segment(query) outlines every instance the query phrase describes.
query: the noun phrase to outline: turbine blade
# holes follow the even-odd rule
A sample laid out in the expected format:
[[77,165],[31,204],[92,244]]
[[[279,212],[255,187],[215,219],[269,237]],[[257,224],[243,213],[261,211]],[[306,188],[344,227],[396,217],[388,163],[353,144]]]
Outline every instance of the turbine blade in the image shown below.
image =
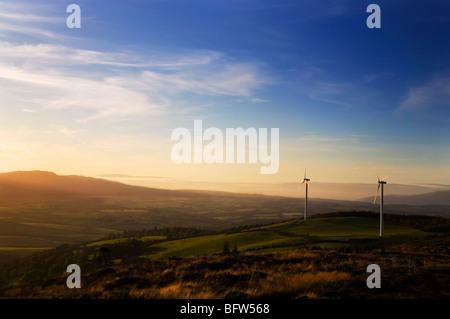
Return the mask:
[[300,184],[303,185],[306,181],[307,180],[302,180],[304,181]]
[[375,173],[378,181],[380,181],[379,177],[375,168],[374,169]]
[[379,183],[377,189],[374,199],[373,204],[377,203],[376,202],[377,197],[379,192],[380,186],[380,185]]
[[304,174],[304,179],[306,179],[306,168]]
[[383,181],[389,177],[390,176],[387,176],[382,179],[379,181]]

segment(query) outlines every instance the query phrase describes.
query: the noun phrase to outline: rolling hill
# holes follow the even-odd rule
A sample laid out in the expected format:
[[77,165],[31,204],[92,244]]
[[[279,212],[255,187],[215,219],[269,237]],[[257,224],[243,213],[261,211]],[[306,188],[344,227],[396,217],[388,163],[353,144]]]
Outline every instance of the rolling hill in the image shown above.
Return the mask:
[[[377,239],[379,235],[379,220],[376,215],[361,214],[361,217],[355,216],[329,217],[315,218],[304,221],[290,221],[252,228],[228,234],[227,233],[174,240],[169,240],[154,244],[147,248],[143,256],[155,260],[164,259],[170,257],[178,257],[197,256],[221,253],[225,243],[229,244],[231,249],[235,246],[241,251],[264,252],[272,252],[282,250],[289,250],[306,247],[336,248],[351,245],[353,240]],[[421,238],[432,233],[425,232],[396,224],[387,221],[385,241],[396,241],[411,238]]]
[[40,171],[16,171],[18,172],[0,173],[0,196],[5,197],[16,197],[72,195],[93,197],[98,196],[136,196],[161,197],[174,196],[176,192],[169,190],[128,185],[117,182],[94,178],[74,175],[68,176],[59,176],[52,172]]

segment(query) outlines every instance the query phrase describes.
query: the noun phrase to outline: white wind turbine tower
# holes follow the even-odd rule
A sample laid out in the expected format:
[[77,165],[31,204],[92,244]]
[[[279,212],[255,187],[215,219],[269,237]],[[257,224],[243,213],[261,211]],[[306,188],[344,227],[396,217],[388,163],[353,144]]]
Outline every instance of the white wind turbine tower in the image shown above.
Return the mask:
[[381,184],[380,204],[380,238],[383,238],[384,228],[383,206],[384,200],[384,192],[383,187],[386,182],[387,181],[383,181],[389,177],[387,176],[380,180],[378,175],[376,169],[374,169],[378,181],[378,185],[376,193],[374,199],[374,203],[375,205],[376,201],[380,187]]
[[310,179],[309,180],[306,176],[306,170],[305,168],[305,172],[303,181],[301,185],[305,184],[306,182],[306,187],[305,202],[304,219],[305,220],[307,219],[307,215],[308,201],[308,186]]

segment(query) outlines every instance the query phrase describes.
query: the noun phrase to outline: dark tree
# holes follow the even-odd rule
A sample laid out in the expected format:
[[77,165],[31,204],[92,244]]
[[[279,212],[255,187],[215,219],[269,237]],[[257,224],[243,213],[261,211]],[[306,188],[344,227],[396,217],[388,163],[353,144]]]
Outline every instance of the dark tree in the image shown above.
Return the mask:
[[232,253],[233,255],[237,255],[239,253],[238,250],[237,245],[235,242],[233,248]]
[[228,242],[229,241],[225,241],[223,245],[223,247],[222,254],[225,255],[229,255],[231,252],[230,246]]
[[101,246],[99,249],[100,253],[101,254],[97,256],[97,260],[99,263],[103,263],[104,268],[105,267],[109,266],[110,262],[109,261],[109,256],[112,251],[113,250],[105,246]]

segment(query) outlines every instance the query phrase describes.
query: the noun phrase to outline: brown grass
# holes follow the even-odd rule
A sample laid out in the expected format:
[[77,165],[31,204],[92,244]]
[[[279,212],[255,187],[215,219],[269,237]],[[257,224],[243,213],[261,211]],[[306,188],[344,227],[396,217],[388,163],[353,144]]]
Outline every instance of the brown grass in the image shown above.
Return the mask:
[[[235,256],[223,256],[195,257],[154,262],[148,262],[127,266],[118,266],[82,274],[82,289],[67,289],[64,276],[48,280],[40,280],[9,287],[0,291],[0,296],[7,298],[111,298],[201,299],[234,298],[450,298],[450,276],[448,248],[435,250],[436,254],[428,254],[430,247],[423,248],[403,244],[382,252],[353,254],[334,251],[310,250],[306,249],[262,255],[242,254]],[[368,289],[365,282],[367,278],[366,267],[373,263],[379,264],[382,270],[382,289]]]
[[338,282],[350,279],[350,274],[336,271],[326,272],[320,271],[322,272],[312,273],[308,272],[306,273],[285,275],[284,273],[280,272],[273,273],[264,280],[260,280],[255,286],[247,290],[246,292],[253,297],[268,297],[288,295],[296,296],[306,296],[310,295],[315,296],[322,291],[325,286]]

